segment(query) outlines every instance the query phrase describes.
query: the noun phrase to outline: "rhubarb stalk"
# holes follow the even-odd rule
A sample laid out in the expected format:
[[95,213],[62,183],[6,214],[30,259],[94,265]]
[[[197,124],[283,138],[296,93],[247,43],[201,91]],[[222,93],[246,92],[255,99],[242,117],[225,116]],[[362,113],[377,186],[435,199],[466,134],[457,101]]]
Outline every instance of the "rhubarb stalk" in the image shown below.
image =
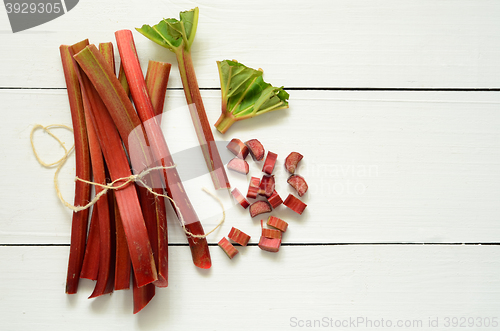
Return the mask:
[[[163,188],[161,182],[161,178],[157,172],[149,173],[149,179],[153,190],[157,195],[153,194],[140,185],[139,190],[145,191],[146,201],[150,202],[149,209],[153,211],[152,220],[151,224],[148,228],[148,221],[147,225],[158,271],[158,280],[154,282],[154,286],[163,287],[168,287],[168,236],[165,199],[161,194],[163,194]],[[148,93],[151,99],[155,115],[159,122],[161,121],[161,115],[163,111],[165,97],[171,64],[167,63],[154,61],[149,61],[145,82]],[[146,294],[151,294],[151,291],[146,291]]]
[[[70,46],[62,45],[60,51],[68,95],[74,132],[76,168],[76,176],[85,180],[91,180],[91,171],[89,147],[87,138],[84,112],[80,86],[77,74],[77,70],[69,50]],[[66,293],[73,294],[77,292],[79,279],[84,257],[87,234],[87,230],[89,214],[89,209],[74,212],[72,218],[70,250],[66,286]],[[90,199],[91,189],[89,185],[82,182],[75,182],[75,189],[74,206],[81,206],[86,205]],[[74,46],[82,48],[88,44],[88,40],[84,40]]]
[[186,99],[202,151],[209,171],[216,189],[230,188],[230,184],[217,148],[204,106],[195,73],[191,55],[191,47],[194,40],[197,28],[199,13],[199,8],[194,9],[180,13],[180,20],[171,18],[162,20],[155,26],[144,25],[136,30],[151,40],[168,49],[175,53],[185,94]]

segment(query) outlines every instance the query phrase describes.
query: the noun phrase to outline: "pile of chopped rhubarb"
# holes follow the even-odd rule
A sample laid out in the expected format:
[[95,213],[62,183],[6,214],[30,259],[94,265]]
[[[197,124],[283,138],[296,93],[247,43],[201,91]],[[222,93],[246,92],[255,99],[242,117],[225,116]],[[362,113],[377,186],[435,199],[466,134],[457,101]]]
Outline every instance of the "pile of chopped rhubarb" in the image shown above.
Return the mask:
[[[226,164],[228,169],[240,174],[248,175],[250,166],[246,160],[249,153],[254,162],[263,161],[261,177],[250,176],[246,197],[242,194],[238,188],[233,188],[231,193],[236,202],[245,209],[249,209],[251,219],[262,214],[271,213],[283,204],[291,210],[301,215],[304,211],[307,205],[291,193],[284,202],[276,190],[276,180],[273,174],[278,156],[277,154],[271,151],[266,151],[262,143],[255,138],[244,142],[234,137],[225,147],[236,156]],[[266,221],[267,228],[264,227],[264,220],[261,220],[261,233],[258,245],[263,251],[278,252],[281,245],[282,236],[289,226],[287,222],[271,214]],[[307,192],[308,186],[304,178],[296,173],[297,166],[304,156],[297,152],[291,152],[286,158],[284,164],[285,168],[290,175],[287,182],[297,193],[301,198]],[[231,259],[239,252],[225,237],[220,240],[219,245]],[[250,236],[243,234],[247,239],[244,245],[237,240],[240,237],[233,237],[234,231],[243,232],[233,228],[228,236],[230,240],[243,246],[247,245]]]

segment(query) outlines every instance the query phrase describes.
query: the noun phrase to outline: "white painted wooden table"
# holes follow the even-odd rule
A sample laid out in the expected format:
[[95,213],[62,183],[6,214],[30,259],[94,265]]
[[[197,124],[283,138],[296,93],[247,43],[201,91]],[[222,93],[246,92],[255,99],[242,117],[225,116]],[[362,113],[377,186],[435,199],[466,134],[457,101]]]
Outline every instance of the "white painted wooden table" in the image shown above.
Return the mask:
[[[13,35],[5,11],[0,9],[0,102],[3,119],[0,124],[2,188],[0,195],[0,330],[198,330],[379,329],[500,330],[500,83],[500,2],[483,0],[431,1],[384,0],[238,1],[170,1],[130,2],[82,0],[72,11],[49,23]],[[300,171],[308,180],[310,189],[305,200],[309,205],[301,218],[283,208],[276,213],[291,223],[279,254],[262,252],[257,246],[260,224],[219,192],[227,208],[227,222],[209,238],[213,267],[207,272],[194,268],[185,239],[170,213],[170,288],[160,290],[143,312],[133,316],[130,290],[90,300],[93,282],[82,279],[78,295],[64,294],[71,214],[57,199],[52,185],[53,171],[41,167],[36,161],[29,145],[29,133],[34,124],[71,123],[58,46],[89,38],[92,43],[114,41],[114,31],[155,22],[196,6],[200,8],[199,28],[193,49],[193,59],[210,121],[214,124],[220,112],[219,80],[215,61],[229,58],[264,70],[266,80],[290,91],[290,108],[234,125],[224,137],[216,132],[216,139],[257,138],[281,157],[277,174],[282,192],[289,192],[282,167],[283,158],[293,149],[305,154]],[[174,62],[166,101],[166,137],[174,152],[197,146],[189,116],[182,108],[185,102],[173,54],[134,33],[144,69],[149,59]],[[206,229],[214,226],[220,214],[217,204],[199,190],[211,183],[204,175],[185,184]],[[232,261],[215,244],[233,225],[253,235],[251,243]],[[74,162],[72,158],[60,177],[65,198],[72,200]],[[62,152],[41,134],[36,138],[47,159],[56,159]],[[231,174],[232,184],[246,191],[246,180]],[[259,175],[259,167],[252,163],[251,174]]]

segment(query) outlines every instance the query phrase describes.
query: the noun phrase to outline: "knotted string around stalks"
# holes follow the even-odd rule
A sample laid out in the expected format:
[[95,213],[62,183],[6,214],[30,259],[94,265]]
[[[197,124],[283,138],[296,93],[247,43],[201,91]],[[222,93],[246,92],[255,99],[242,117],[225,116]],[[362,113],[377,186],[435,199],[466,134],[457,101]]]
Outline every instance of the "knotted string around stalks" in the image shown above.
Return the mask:
[[[71,154],[74,150],[74,145],[68,150],[63,142],[51,131],[51,128],[63,128],[73,132],[72,128],[68,126],[60,124],[54,124],[46,126],[38,124],[32,128],[30,135],[30,140],[33,152],[38,162],[43,166],[49,168],[57,166],[54,178],[54,185],[57,195],[62,203],[74,212],[78,212],[89,208],[95,204],[98,200],[110,190],[119,190],[132,183],[138,183],[142,185],[152,194],[156,196],[160,196],[170,200],[177,214],[180,223],[185,233],[190,236],[196,238],[205,238],[219,228],[225,220],[225,210],[223,204],[219,198],[205,188],[202,190],[218,201],[221,206],[223,215],[218,224],[210,231],[205,234],[201,235],[194,234],[187,230],[185,222],[181,211],[174,200],[167,195],[156,192],[141,179],[154,170],[168,170],[176,167],[176,165],[168,166],[159,166],[148,168],[137,174],[117,179],[108,184],[102,184],[75,177],[75,181],[80,181],[87,184],[101,187],[102,189],[89,203],[83,206],[75,206],[68,202],[64,199],[58,185],[58,175],[61,169]],[[34,132],[39,129],[42,129],[58,142],[65,152],[63,156],[58,160],[52,163],[46,163],[38,155],[34,142]]]

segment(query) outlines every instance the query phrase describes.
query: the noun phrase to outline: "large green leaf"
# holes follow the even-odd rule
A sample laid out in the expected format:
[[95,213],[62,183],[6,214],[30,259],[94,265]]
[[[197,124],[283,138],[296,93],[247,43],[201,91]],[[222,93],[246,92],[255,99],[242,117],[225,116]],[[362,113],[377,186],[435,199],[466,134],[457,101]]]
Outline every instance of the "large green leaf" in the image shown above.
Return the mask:
[[235,61],[225,60],[217,62],[219,70],[223,102],[226,106],[226,112],[231,113],[236,120],[252,117],[274,110],[288,108],[288,102],[289,94],[281,87],[273,87],[271,84],[264,82],[262,70],[255,70]]

